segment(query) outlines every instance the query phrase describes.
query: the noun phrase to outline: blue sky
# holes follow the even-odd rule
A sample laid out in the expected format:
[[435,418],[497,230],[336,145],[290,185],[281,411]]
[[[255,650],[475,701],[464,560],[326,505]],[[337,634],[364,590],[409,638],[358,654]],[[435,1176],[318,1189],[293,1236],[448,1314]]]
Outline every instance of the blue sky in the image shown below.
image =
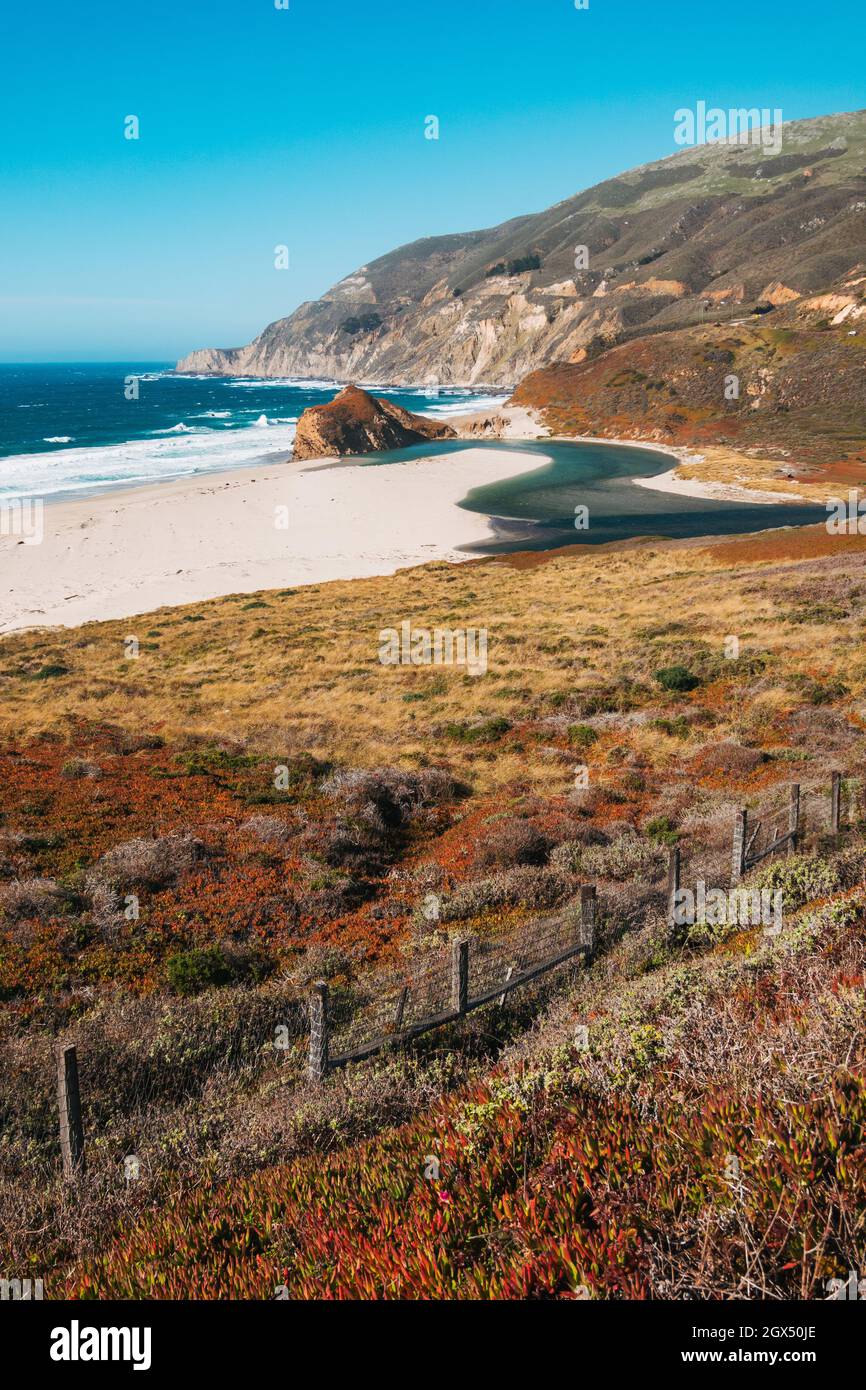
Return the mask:
[[[549,205],[609,175],[675,151],[673,112],[703,99],[712,105],[782,107],[785,120],[865,107],[862,55],[866,49],[866,11],[861,0],[791,0],[775,5],[680,4],[673,0],[593,0],[583,12],[570,0],[301,0],[280,11],[271,0],[78,0],[7,0],[0,28],[0,361],[172,359],[196,346],[236,346],[366,261],[416,237],[484,226]],[[424,118],[435,113],[441,122],[439,141],[424,140]],[[123,139],[124,117],[140,119],[140,140]],[[289,246],[290,269],[274,269],[276,244]]]

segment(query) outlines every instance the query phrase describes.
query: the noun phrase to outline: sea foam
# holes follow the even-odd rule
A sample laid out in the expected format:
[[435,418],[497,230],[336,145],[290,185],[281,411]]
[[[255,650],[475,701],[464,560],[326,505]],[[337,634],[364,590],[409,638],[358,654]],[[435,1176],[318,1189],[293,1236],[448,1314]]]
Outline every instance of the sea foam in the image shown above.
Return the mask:
[[295,424],[271,425],[257,423],[241,429],[175,432],[168,438],[139,440],[99,447],[77,447],[0,458],[0,498],[57,497],[79,492],[88,493],[116,486],[128,486],[248,466],[260,461],[283,462],[290,454],[295,432]]

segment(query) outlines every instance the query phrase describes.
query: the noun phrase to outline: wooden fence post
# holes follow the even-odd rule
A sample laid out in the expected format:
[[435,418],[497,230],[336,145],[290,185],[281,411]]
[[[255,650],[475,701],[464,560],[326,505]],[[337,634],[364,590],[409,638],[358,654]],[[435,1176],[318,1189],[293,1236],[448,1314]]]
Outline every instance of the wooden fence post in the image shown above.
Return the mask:
[[790,837],[788,845],[788,853],[795,852],[798,846],[799,838],[800,812],[800,784],[792,784],[790,790],[789,817],[789,831]]
[[319,981],[314,985],[309,997],[310,1026],[308,1075],[314,1083],[320,1084],[328,1073],[329,1054],[328,987],[325,982]]
[[581,912],[581,943],[588,948],[588,954],[592,955],[595,945],[595,938],[597,911],[597,894],[595,885],[582,885],[580,890]]
[[667,925],[670,932],[674,931],[677,925],[676,920],[677,896],[679,892],[681,879],[681,854],[679,846],[671,846],[669,854],[667,889]]
[[64,1181],[74,1182],[85,1170],[84,1135],[81,1111],[76,1046],[58,1044],[55,1050],[57,1070],[57,1090],[60,1126],[60,1138]]
[[831,803],[830,832],[833,837],[838,839],[840,833],[841,811],[841,794],[842,774],[838,771],[833,771],[831,779]]
[[[512,965],[507,968],[505,976],[504,983],[507,985],[511,979],[514,973],[514,966]],[[499,996],[498,1004],[500,1008],[504,1007],[507,996],[507,990]]]
[[469,940],[455,938],[452,942],[451,967],[451,1006],[453,1011],[460,1014],[466,1013],[468,1002],[469,964]]
[[731,880],[733,885],[740,881],[745,871],[745,863],[748,827],[748,811],[744,808],[737,812],[733,835]]
[[402,1027],[404,1013],[409,994],[409,986],[404,986],[402,989],[398,998],[393,1025],[395,1032],[399,1032]]

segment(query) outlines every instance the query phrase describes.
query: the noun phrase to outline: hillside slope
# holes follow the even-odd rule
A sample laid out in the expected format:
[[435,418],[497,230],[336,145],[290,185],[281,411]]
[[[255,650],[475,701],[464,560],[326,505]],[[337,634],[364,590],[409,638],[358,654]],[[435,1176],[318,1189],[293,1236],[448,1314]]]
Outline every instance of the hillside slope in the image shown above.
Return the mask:
[[[866,111],[791,123],[785,127],[782,153],[775,155],[759,145],[705,145],[687,149],[604,182],[535,215],[518,217],[488,230],[423,239],[388,253],[344,278],[318,300],[271,324],[247,347],[193,351],[178,364],[179,371],[268,376],[295,375],[412,383],[512,383],[549,361],[579,362],[587,352],[639,336],[702,322],[708,311],[729,316],[761,302],[786,303],[825,292],[866,261]],[[588,269],[576,269],[576,247],[588,248]],[[861,311],[862,285],[851,313]]]
[[[866,538],[812,528],[741,539],[517,556],[162,610],[146,620],[139,661],[121,660],[128,622],[16,634],[0,641],[4,799],[0,835],[0,1266],[45,1272],[46,1297],[273,1297],[280,1284],[294,1297],[812,1297],[862,1265],[864,1222],[864,945],[866,937],[862,619]],[[347,1069],[317,1090],[305,1085],[306,986],[325,975],[340,1009],[364,1008],[380,972],[412,972],[419,985],[450,932],[492,942],[571,901],[586,881],[598,885],[599,931],[595,963],[537,997],[521,991],[425,1044]],[[668,846],[681,847],[684,883],[728,884],[736,808],[775,825],[799,783],[804,840],[797,853],[757,866],[749,883],[786,894],[781,933],[701,921],[682,941],[663,926]],[[382,667],[376,656],[380,625],[410,612],[417,623],[486,622],[491,666],[482,680],[445,666]],[[60,1179],[52,1043],[60,1037],[77,1044],[87,1131],[87,1173],[72,1203]],[[841,844],[827,833],[829,769],[844,772]],[[423,912],[430,892],[441,899],[438,927]],[[440,1161],[439,1181],[424,1177],[428,1154]],[[275,1025],[292,1035],[285,1052],[275,1046]]]

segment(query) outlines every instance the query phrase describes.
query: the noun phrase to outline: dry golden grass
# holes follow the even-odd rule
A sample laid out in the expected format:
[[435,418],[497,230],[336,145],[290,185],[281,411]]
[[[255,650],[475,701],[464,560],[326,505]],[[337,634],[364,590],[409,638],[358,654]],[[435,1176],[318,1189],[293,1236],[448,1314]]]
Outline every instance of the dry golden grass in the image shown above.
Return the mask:
[[[646,720],[678,700],[657,688],[654,671],[676,663],[701,669],[700,702],[713,710],[719,732],[750,726],[770,732],[773,721],[802,701],[787,685],[792,674],[818,681],[841,678],[852,695],[863,683],[857,667],[859,604],[845,598],[863,571],[862,538],[832,538],[812,532],[817,559],[801,558],[805,533],[772,533],[740,542],[703,544],[644,543],[630,548],[590,548],[460,565],[434,564],[385,577],[222,599],[127,620],[9,635],[0,644],[0,721],[11,739],[84,720],[160,732],[171,740],[192,734],[228,738],[269,752],[301,750],[355,765],[456,763],[470,772],[478,789],[524,782],[553,794],[566,788],[573,774],[563,757],[544,757],[545,720],[574,723],[576,703],[600,690],[603,710],[643,709],[645,721],[601,737],[589,760],[605,757],[625,733],[649,764],[664,767],[677,743]],[[453,667],[383,667],[378,660],[379,631],[408,619],[416,627],[484,627],[489,633],[489,673],[474,678]],[[489,743],[460,740],[448,725],[499,718],[510,720],[511,730]],[[725,638],[740,637],[741,662],[725,662]],[[141,641],[138,659],[124,659],[124,640],[133,634]],[[779,553],[778,536],[798,538],[791,559]],[[753,657],[764,674],[743,699]],[[66,667],[68,674],[43,674],[52,667]],[[818,601],[813,620],[807,606]]]
[[823,505],[827,499],[840,496],[839,482],[817,474],[812,478],[778,476],[780,472],[786,473],[791,465],[783,458],[768,458],[723,446],[701,446],[701,457],[684,459],[677,467],[677,477],[704,483],[721,483],[763,493],[778,493],[782,497],[799,497],[803,502]]

